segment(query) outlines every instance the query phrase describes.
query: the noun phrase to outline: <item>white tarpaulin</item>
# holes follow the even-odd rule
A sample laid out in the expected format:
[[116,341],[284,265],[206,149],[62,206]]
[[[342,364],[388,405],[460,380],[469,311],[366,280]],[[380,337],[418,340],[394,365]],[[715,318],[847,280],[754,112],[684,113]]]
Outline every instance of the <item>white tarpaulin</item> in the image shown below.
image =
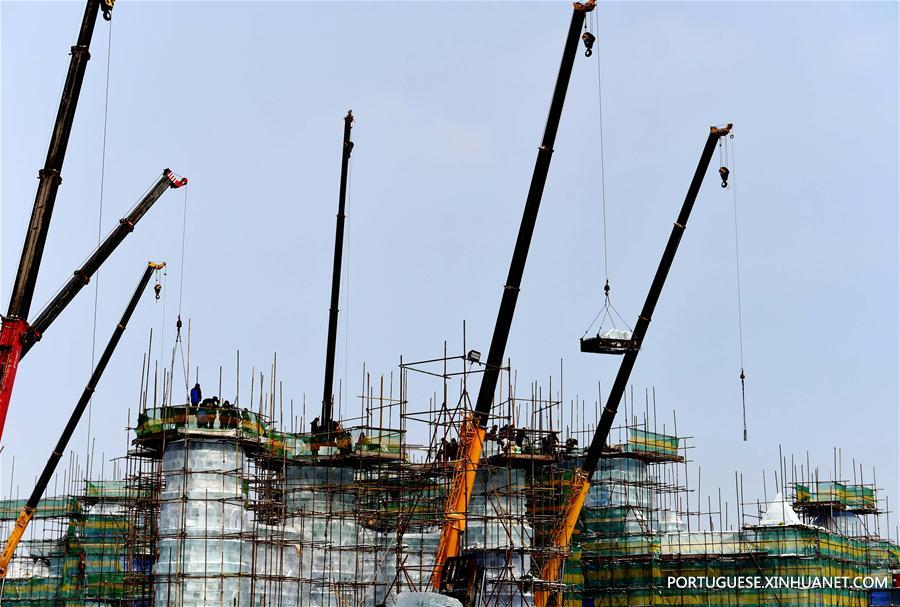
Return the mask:
[[396,607],[462,607],[462,603],[456,599],[435,593],[427,592],[406,592],[397,594]]
[[600,337],[606,339],[629,340],[632,338],[632,332],[624,329],[612,328],[600,334]]
[[768,507],[762,517],[760,522],[760,526],[777,526],[800,525],[801,521],[789,502],[784,499],[783,495],[779,492],[772,503]]

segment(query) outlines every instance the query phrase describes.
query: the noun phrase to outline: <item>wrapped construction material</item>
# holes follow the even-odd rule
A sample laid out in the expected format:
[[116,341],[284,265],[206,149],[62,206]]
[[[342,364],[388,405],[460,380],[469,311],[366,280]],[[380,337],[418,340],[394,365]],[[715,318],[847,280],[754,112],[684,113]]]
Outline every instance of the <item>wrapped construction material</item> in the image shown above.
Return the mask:
[[399,594],[396,599],[396,607],[462,607],[462,603],[456,599],[431,592],[405,592]]
[[776,526],[799,525],[801,521],[791,505],[784,499],[783,494],[779,492],[772,503],[767,508],[760,521],[759,526]]
[[613,328],[603,332],[598,336],[605,339],[628,340],[632,339],[632,332],[628,330]]

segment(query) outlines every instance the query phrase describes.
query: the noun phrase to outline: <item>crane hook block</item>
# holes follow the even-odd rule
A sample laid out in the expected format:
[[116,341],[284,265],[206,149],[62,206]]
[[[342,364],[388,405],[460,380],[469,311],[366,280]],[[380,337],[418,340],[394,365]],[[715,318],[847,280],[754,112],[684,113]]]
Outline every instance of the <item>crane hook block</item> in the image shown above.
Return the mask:
[[155,300],[159,300],[161,296],[162,285],[160,283],[156,283],[154,286]]
[[103,17],[103,19],[107,21],[111,21],[111,12],[115,4],[115,0],[102,0],[100,1]]
[[592,48],[596,39],[594,35],[587,31],[582,34],[582,39],[584,43],[585,49],[585,56],[589,58],[592,54]]
[[730,172],[728,168],[724,166],[719,168],[719,173],[722,180],[721,185],[722,188],[728,188],[728,179]]

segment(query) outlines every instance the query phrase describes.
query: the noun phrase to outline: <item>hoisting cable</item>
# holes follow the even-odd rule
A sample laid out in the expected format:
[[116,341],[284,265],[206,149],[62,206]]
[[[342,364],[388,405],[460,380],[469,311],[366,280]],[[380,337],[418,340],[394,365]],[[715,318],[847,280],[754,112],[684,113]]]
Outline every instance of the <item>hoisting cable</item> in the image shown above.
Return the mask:
[[[352,224],[349,210],[352,200],[353,157],[348,158],[347,179],[347,186],[345,206],[345,249],[343,255],[345,271],[342,271],[344,302],[343,309],[344,331],[344,370],[342,387],[348,386],[349,368],[350,322],[351,252],[351,230]],[[358,123],[358,117],[354,117],[354,120]]]
[[[598,53],[596,60],[597,72],[598,118],[599,134],[599,154],[601,189],[601,206],[602,210],[604,265],[605,291],[608,300],[609,288],[608,254],[607,233],[606,196],[605,189],[605,163],[602,106],[602,74],[600,56]],[[599,20],[595,12],[593,12],[588,16],[592,23],[592,28],[597,32],[596,24]]]
[[[187,207],[188,201],[187,194],[188,188],[187,185],[183,187],[184,193],[181,246],[180,264],[179,273],[179,288],[178,309],[176,325],[176,343],[179,349],[183,371],[186,397],[190,390],[189,383],[189,371],[184,351],[184,346],[181,335],[181,331],[183,324],[181,317],[183,298],[184,270],[184,265],[186,242],[186,229]],[[174,383],[174,376],[172,379]]]
[[[98,209],[98,219],[97,246],[102,242],[103,208],[105,185],[105,170],[106,166],[110,80],[112,22],[107,18],[108,24],[107,59],[106,64],[104,110],[101,156],[100,185]],[[98,309],[100,280],[100,272],[99,267],[94,276],[94,299],[92,325],[91,360],[91,369],[93,369],[96,359],[96,333]],[[86,424],[87,440],[86,453],[89,455],[92,435],[92,396],[87,403],[87,420]],[[106,10],[103,17],[106,18]]]
[[[605,180],[605,165],[602,102],[602,69],[599,52],[596,57],[599,142],[600,192],[602,219],[604,278],[604,305],[594,318],[581,338],[588,335],[599,319],[598,335],[606,320],[609,320],[616,329],[615,317],[619,318],[620,322],[631,331],[631,327],[612,305],[610,297],[610,289],[608,255],[608,240]],[[596,37],[588,29],[588,21],[591,29],[597,31],[599,19],[596,13],[592,12],[585,23],[582,38],[585,48],[585,56],[591,57]]]
[[[738,211],[736,192],[734,181],[728,182],[730,171],[728,167],[729,162],[728,141],[734,137],[732,132],[727,139],[723,138],[719,140],[720,154],[720,167],[719,172],[722,179],[722,187],[730,189],[732,193],[733,205],[736,279],[737,301],[740,369],[739,377],[741,386],[743,441],[747,442],[748,438],[746,415],[746,390],[745,381],[743,335],[742,302],[740,263]],[[733,170],[735,165],[735,154],[732,146],[730,163]]]

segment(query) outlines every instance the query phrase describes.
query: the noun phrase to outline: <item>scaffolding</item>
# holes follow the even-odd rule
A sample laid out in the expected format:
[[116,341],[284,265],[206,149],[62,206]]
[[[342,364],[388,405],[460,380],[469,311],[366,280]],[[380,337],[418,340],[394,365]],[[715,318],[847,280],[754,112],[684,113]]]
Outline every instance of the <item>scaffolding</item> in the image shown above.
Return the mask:
[[[74,482],[69,476],[63,484],[69,487],[68,496],[45,499],[36,515],[27,540],[23,541],[2,586],[2,601],[15,605],[44,606],[89,604],[124,605],[127,564],[122,558],[129,529],[125,483],[119,480]],[[5,533],[9,531],[25,501],[13,499],[0,501],[0,518]]]
[[[611,446],[605,454],[581,516],[565,571],[566,605],[608,607],[658,605],[755,606],[811,607],[826,606],[864,607],[878,594],[849,587],[829,587],[829,579],[873,577],[888,580],[900,567],[900,547],[880,537],[879,520],[887,511],[878,508],[877,487],[859,482],[818,481],[818,472],[789,465],[782,457],[775,481],[776,495],[751,502],[743,500],[743,478],[736,474],[735,491],[737,510],[733,526],[719,489],[717,510],[708,496],[706,506],[699,499],[699,467],[696,488],[688,486],[687,438],[646,429],[655,425],[655,416],[646,412],[640,422],[633,410],[618,434],[627,436],[627,442]],[[691,494],[697,494],[696,507],[691,507]]]
[[[171,381],[164,378],[161,402],[149,406],[150,378],[141,390],[141,405],[120,475],[96,481],[72,459],[62,482],[43,503],[3,586],[1,599],[17,606],[112,605],[135,607],[298,607],[393,606],[401,593],[429,590],[461,423],[471,408],[469,388],[485,370],[476,352],[463,351],[423,360],[401,361],[397,372],[377,377],[364,368],[357,407],[339,401],[340,429],[327,435],[308,433],[305,408],[299,420],[279,402],[281,389],[272,379],[253,410],[215,400],[196,405],[171,404]],[[658,420],[654,394],[647,390],[639,405],[633,391],[625,396],[623,424],[613,429],[587,500],[560,580],[538,579],[543,561],[558,554],[546,537],[565,502],[571,476],[584,454],[578,442],[591,434],[599,413],[579,397],[564,402],[560,381],[534,382],[521,391],[509,362],[502,369],[461,547],[483,570],[478,607],[529,607],[536,590],[560,589],[569,607],[635,605],[826,605],[867,605],[870,593],[846,589],[787,589],[683,588],[671,585],[671,578],[887,576],[900,569],[898,545],[881,538],[880,519],[886,515],[876,483],[865,483],[854,462],[852,479],[841,481],[840,469],[823,481],[818,471],[781,460],[772,497],[753,502],[743,499],[743,480],[736,475],[734,508],[701,504],[700,469],[689,483],[691,438],[679,434],[676,419]],[[0,503],[0,520],[7,531],[23,503],[13,499]]]

